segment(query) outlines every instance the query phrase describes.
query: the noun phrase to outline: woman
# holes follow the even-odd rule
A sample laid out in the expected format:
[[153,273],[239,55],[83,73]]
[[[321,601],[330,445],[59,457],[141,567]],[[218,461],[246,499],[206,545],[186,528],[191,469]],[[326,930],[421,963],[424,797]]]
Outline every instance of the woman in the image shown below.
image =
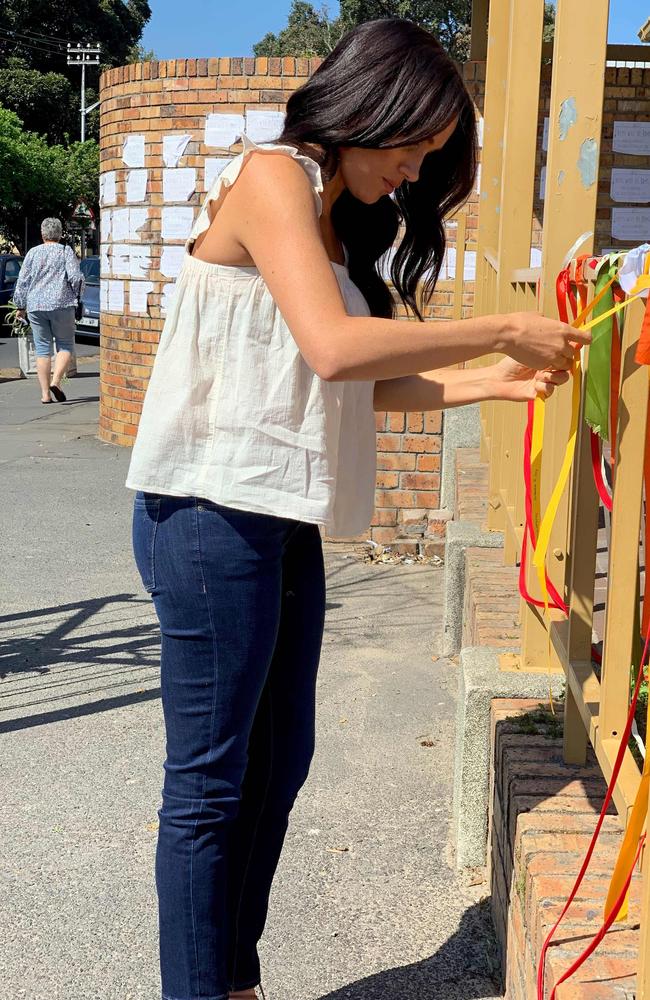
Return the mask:
[[[162,631],[162,695],[168,745],[156,862],[163,997],[172,1000],[253,998],[261,977],[257,946],[265,922],[269,892],[295,797],[307,775],[314,745],[314,689],[322,635],[325,591],[319,525],[336,535],[354,535],[368,526],[373,508],[375,479],[375,410],[428,410],[491,398],[522,400],[549,393],[568,377],[576,342],[589,339],[559,322],[528,314],[494,316],[460,322],[395,322],[391,293],[378,275],[377,262],[405,226],[392,268],[393,285],[418,318],[415,287],[425,274],[425,293],[433,290],[445,249],[443,218],[466,199],[473,187],[476,160],[474,107],[455,66],[432,35],[404,20],[365,23],[346,36],[307,83],[290,97],[280,143],[257,147],[251,141],[214,183],[193,231],[152,373],[127,483],[135,491],[134,550],[145,587],[152,594]],[[498,350],[510,358],[478,370],[449,370],[445,367]]]
[[[75,305],[83,290],[84,281],[77,258],[71,247],[60,245],[63,229],[61,221],[56,218],[46,218],[41,225],[42,245],[29,250],[25,257],[14,291],[14,301],[18,307],[17,315],[22,319],[27,315],[34,338],[38,378],[41,390],[41,402],[46,405],[52,402],[51,395],[60,403],[67,399],[60,386],[74,351],[75,335]],[[51,373],[51,359],[54,341],[56,345],[55,369]]]

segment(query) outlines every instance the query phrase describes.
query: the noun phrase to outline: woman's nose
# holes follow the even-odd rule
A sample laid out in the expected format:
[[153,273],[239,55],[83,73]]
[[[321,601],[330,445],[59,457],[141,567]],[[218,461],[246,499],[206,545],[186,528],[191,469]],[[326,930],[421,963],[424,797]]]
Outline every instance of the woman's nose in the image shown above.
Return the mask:
[[418,158],[417,160],[404,161],[401,165],[400,170],[407,181],[414,182],[418,181],[422,159]]

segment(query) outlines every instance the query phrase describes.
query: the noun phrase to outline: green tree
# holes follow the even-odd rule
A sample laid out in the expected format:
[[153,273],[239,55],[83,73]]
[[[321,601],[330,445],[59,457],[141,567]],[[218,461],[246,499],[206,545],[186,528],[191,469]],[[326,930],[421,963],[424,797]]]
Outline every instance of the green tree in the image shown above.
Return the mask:
[[68,220],[79,201],[83,200],[98,212],[99,148],[93,140],[75,143],[68,147],[59,144],[49,145],[44,137],[24,130],[22,120],[13,112],[0,108],[0,241],[6,245],[15,245],[25,252],[25,219],[35,220],[51,214]]
[[78,99],[69,80],[60,73],[50,72],[45,73],[29,68],[23,59],[12,57],[5,68],[0,68],[0,105],[15,112],[22,120],[29,123],[31,130],[47,136],[53,143],[65,142],[67,134],[74,134],[78,127]]
[[[412,20],[435,34],[452,57],[461,62],[468,58],[471,32],[471,18],[472,0],[340,0],[340,13],[336,19],[330,19],[326,8],[317,9],[307,0],[293,0],[286,27],[277,34],[269,33],[254,47],[254,54],[273,56],[291,55],[298,56],[327,55],[346,31],[363,22],[390,16]],[[555,11],[553,3],[545,3],[545,39],[551,38]]]

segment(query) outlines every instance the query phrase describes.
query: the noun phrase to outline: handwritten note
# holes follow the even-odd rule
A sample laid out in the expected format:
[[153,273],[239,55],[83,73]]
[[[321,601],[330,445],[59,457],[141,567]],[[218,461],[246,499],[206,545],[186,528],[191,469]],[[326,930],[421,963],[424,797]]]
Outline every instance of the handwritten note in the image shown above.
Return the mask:
[[116,175],[115,171],[110,171],[100,175],[100,205],[112,205],[116,204]]
[[145,202],[148,176],[148,171],[145,169],[135,169],[128,172],[126,186],[126,199],[127,203]]
[[227,149],[240,139],[245,130],[244,115],[223,113],[214,113],[207,116],[206,120],[204,141],[206,146],[210,146]]
[[283,130],[285,117],[284,112],[274,111],[266,111],[248,110],[246,116],[245,133],[252,141],[258,143],[267,143],[276,141]]
[[166,277],[174,278],[178,276],[181,268],[186,251],[184,246],[167,246],[163,247],[160,264],[160,272]]
[[135,168],[144,167],[145,159],[145,135],[128,135],[124,140],[122,156],[123,161],[127,166]]
[[204,165],[204,184],[206,193],[210,191],[215,180],[232,161],[233,157],[216,157],[214,158],[206,158]]
[[650,209],[630,208],[621,208],[617,207],[612,209],[612,237],[624,241],[650,241]]
[[108,302],[107,309],[109,312],[124,313],[124,281],[118,280],[110,280],[108,283]]
[[102,241],[107,242],[111,240],[111,231],[112,213],[110,209],[100,210],[100,232]]
[[163,136],[163,161],[165,166],[171,168],[176,167],[186,148],[192,136],[189,134],[178,135],[177,134]]
[[613,201],[639,203],[650,202],[650,169],[638,169],[612,168],[610,195]]
[[186,240],[190,235],[192,229],[194,218],[194,212],[192,207],[166,207],[162,209],[162,236],[163,240]]
[[138,241],[141,239],[139,230],[143,228],[149,216],[149,210],[145,208],[131,208],[129,211],[129,239],[132,241]]
[[167,168],[163,170],[163,200],[166,202],[180,202],[189,200],[196,189],[196,170],[193,168]]
[[635,155],[650,155],[650,121],[644,122],[614,121],[612,149],[617,152]]
[[130,211],[127,207],[113,210],[112,217],[112,239],[116,242],[123,242],[129,238],[129,233]]
[[135,314],[148,314],[148,295],[153,291],[154,287],[153,282],[147,281],[131,281],[129,284],[129,312]]

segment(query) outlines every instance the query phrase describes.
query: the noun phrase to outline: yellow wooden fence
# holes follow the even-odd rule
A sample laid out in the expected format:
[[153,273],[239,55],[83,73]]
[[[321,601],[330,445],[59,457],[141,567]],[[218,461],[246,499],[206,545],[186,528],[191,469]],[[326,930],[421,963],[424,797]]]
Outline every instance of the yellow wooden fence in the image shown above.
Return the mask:
[[[474,0],[480,20],[473,42],[474,53],[487,52],[484,136],[478,241],[475,315],[534,309],[556,316],[555,281],[569,249],[581,235],[594,230],[598,183],[587,183],[577,166],[584,144],[595,141],[600,147],[609,7],[607,0],[598,0],[587,8],[581,0],[557,0],[541,268],[529,269],[542,52],[543,0],[490,0],[487,46],[481,34],[487,10],[486,0]],[[549,665],[567,678],[564,746],[566,760],[583,764],[589,741],[609,781],[629,707],[630,669],[639,652],[639,537],[643,490],[643,459],[648,401],[648,371],[633,361],[643,317],[643,304],[637,301],[628,309],[623,341],[615,492],[612,515],[602,668],[599,675],[593,670],[591,652],[598,526],[598,500],[593,481],[588,428],[581,418],[572,478],[557,514],[549,547],[548,573],[569,607],[569,618],[555,612],[551,627],[537,608],[521,602],[522,646],[519,659],[504,658],[503,669],[547,670]],[[505,533],[504,560],[512,565],[519,561],[525,520],[522,466],[525,411],[510,404],[488,403],[481,406],[482,458],[490,463],[488,527]],[[542,508],[556,480],[565,448],[570,419],[571,391],[567,386],[546,403],[542,482]],[[646,850],[637,1000],[650,1000],[650,882]],[[627,819],[639,784],[639,769],[628,751],[613,795],[620,817]],[[579,252],[593,254],[593,236],[587,235]],[[529,592],[539,593],[535,571],[528,580]]]

